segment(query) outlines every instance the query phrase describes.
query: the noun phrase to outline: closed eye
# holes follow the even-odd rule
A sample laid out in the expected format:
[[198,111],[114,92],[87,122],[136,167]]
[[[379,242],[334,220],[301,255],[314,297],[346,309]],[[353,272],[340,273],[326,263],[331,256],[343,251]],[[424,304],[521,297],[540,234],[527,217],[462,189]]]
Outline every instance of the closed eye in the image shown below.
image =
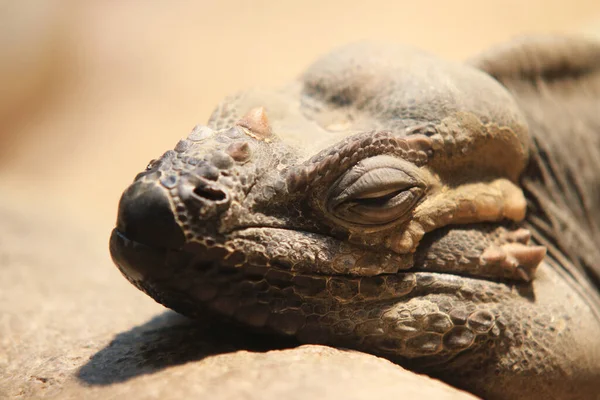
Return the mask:
[[383,225],[401,219],[411,211],[425,192],[425,184],[420,178],[415,166],[405,161],[389,156],[377,156],[360,162],[347,172],[333,185],[328,202],[328,210],[337,218],[353,224],[366,225]]

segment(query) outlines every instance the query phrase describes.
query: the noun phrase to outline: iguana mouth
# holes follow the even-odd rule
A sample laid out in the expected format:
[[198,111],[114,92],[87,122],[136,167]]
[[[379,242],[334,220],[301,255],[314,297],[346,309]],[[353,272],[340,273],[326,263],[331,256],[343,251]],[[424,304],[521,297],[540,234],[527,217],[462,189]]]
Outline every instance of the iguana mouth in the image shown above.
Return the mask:
[[[236,230],[229,233],[225,242],[210,247],[200,242],[189,242],[177,247],[158,246],[133,239],[116,227],[113,231],[110,241],[110,248],[113,259],[121,271],[130,281],[140,281],[147,277],[153,280],[177,280],[178,271],[191,262],[217,266],[228,276],[232,270],[245,268],[281,271],[286,274],[309,276],[353,278],[397,275],[403,273],[431,272],[439,274],[463,276],[490,281],[519,280],[529,281],[540,259],[545,253],[535,246],[526,246],[521,243],[515,244],[519,248],[511,255],[520,257],[517,275],[509,267],[500,247],[494,247],[498,254],[482,249],[456,249],[461,254],[454,254],[448,244],[460,241],[466,235],[471,235],[476,232],[482,235],[497,235],[492,226],[482,228],[481,226],[451,227],[427,234],[414,254],[399,255],[377,253],[358,247],[359,255],[354,257],[349,246],[340,255],[326,263],[320,263],[313,257],[308,257],[301,247],[296,248],[296,257],[281,257],[281,253],[287,249],[278,247],[281,242],[276,239],[278,235],[285,235],[293,240],[297,237],[305,240],[309,238],[324,245],[324,249],[331,248],[332,244],[344,246],[343,242],[330,236],[284,228],[264,226],[255,226]],[[259,231],[263,239],[265,231],[275,238],[272,248],[259,243],[254,239]],[[487,264],[488,272],[483,268],[482,264]],[[502,226],[494,229],[506,229]],[[363,262],[357,262],[359,256]]]

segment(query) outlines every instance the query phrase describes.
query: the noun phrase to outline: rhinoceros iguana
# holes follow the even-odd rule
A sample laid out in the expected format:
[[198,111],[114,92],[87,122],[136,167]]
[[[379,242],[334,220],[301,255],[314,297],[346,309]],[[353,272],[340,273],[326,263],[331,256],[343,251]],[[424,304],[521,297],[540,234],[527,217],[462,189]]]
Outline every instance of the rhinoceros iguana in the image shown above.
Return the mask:
[[302,342],[348,347],[379,355],[487,398],[600,398],[600,250],[600,44],[584,39],[542,36],[516,40],[463,64],[448,62],[417,50],[390,44],[359,43],[338,49],[314,63],[300,78],[278,91],[251,90],[226,99],[215,110],[206,126],[197,126],[185,140],[148,165],[121,197],[116,228],[109,243],[113,260],[129,281],[159,302],[190,317],[212,311],[253,327],[295,336]]

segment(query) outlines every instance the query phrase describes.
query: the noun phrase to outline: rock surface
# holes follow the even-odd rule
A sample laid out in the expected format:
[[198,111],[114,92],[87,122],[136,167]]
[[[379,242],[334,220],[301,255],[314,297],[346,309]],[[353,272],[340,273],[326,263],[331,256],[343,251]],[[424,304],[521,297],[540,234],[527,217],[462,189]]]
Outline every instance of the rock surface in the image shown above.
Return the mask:
[[109,259],[105,237],[100,237],[91,230],[78,228],[59,212],[23,202],[11,205],[4,199],[0,206],[0,398],[20,398],[103,399],[107,398],[166,399],[196,398],[229,399],[327,399],[410,398],[467,399],[473,397],[430,378],[412,373],[386,360],[358,352],[321,346],[299,346],[290,340],[253,333],[207,317],[204,321],[191,321],[154,303],[122,278]]

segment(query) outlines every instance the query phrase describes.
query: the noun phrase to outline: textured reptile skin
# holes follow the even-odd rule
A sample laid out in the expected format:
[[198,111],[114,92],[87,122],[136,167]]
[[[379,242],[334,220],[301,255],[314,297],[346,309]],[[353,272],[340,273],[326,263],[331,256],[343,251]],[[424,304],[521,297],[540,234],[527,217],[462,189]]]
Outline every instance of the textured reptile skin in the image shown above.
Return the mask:
[[111,252],[116,265],[133,284],[163,304],[191,317],[213,311],[253,327],[295,336],[302,342],[346,346],[383,356],[416,370],[430,374],[486,398],[592,398],[600,392],[600,302],[597,292],[600,233],[600,45],[582,40],[551,37],[521,39],[464,64],[449,63],[419,51],[394,45],[361,44],[344,47],[316,61],[299,80],[278,91],[248,91],[224,100],[215,110],[207,126],[200,126],[141,173],[121,199],[117,226],[111,238]]

